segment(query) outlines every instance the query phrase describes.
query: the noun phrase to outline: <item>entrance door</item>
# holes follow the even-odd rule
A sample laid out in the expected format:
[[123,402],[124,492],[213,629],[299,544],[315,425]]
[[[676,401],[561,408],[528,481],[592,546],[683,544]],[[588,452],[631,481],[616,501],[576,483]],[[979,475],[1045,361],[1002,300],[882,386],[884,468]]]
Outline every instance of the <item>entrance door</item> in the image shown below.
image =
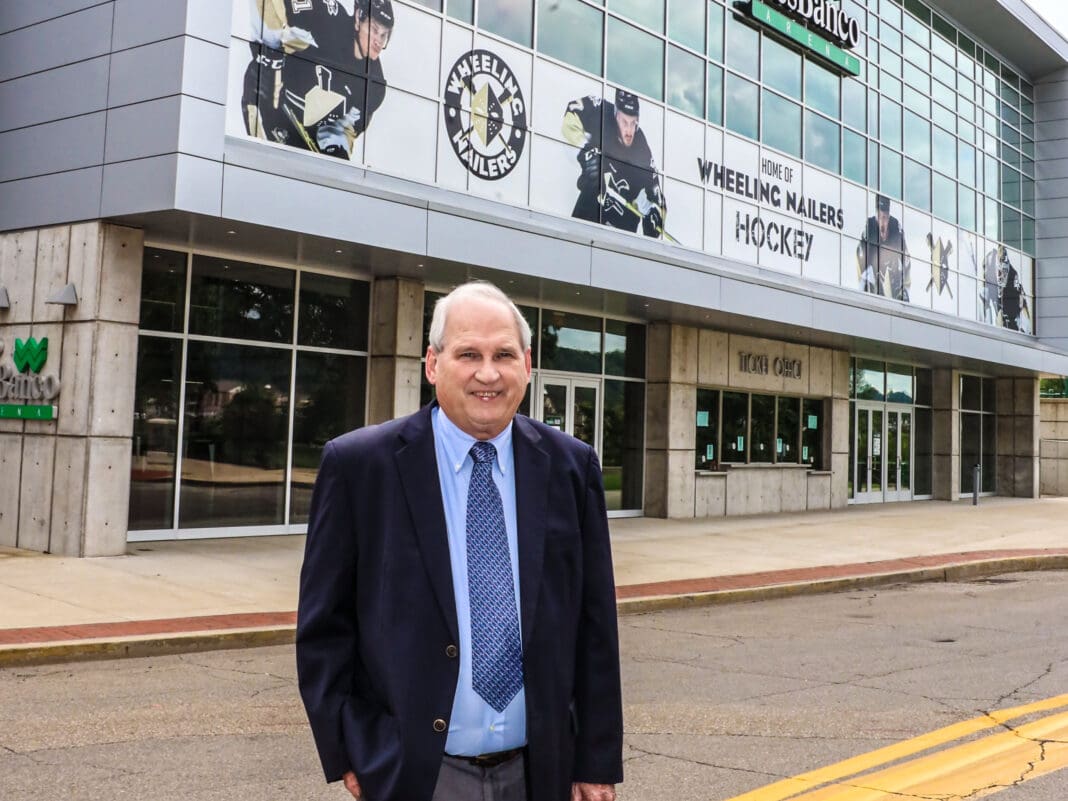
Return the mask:
[[541,421],[585,442],[599,452],[598,423],[600,416],[600,381],[582,378],[543,375],[539,377],[541,401],[536,411]]
[[856,409],[854,452],[855,489],[854,500],[858,503],[875,503],[887,501],[912,500],[912,411],[891,408],[881,405],[863,405],[858,403]]
[[912,462],[911,458],[912,438],[912,411],[888,409],[886,413],[887,425],[887,475],[885,501],[906,501],[912,499]]

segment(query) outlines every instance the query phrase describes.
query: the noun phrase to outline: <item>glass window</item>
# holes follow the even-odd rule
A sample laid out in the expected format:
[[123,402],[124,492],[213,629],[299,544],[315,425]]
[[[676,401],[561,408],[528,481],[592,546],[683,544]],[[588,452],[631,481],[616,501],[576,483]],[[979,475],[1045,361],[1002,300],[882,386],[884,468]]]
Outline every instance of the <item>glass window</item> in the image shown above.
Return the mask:
[[934,168],[952,177],[957,177],[957,161],[956,140],[954,136],[941,128],[935,126],[932,131],[932,156],[931,163]]
[[930,369],[920,368],[915,368],[915,403],[919,405],[930,406],[933,402],[933,374]]
[[815,469],[823,468],[822,450],[823,432],[823,401],[816,399],[803,399],[802,404],[801,433],[801,462]]
[[932,176],[932,212],[938,217],[949,222],[957,223],[957,186],[955,182],[935,172]]
[[802,60],[800,54],[785,47],[772,39],[766,38],[762,53],[762,79],[764,84],[796,99],[801,99],[801,84]]
[[748,433],[748,405],[749,397],[746,393],[723,392],[722,405],[722,450],[720,457],[721,462],[740,463],[746,462],[747,441]]
[[924,95],[930,95],[930,78],[929,74],[918,67],[910,63],[905,63],[903,70],[904,80],[907,85]]
[[839,112],[840,78],[835,74],[811,61],[806,61],[805,66],[805,99],[806,105],[822,112],[835,119],[839,119]]
[[982,387],[981,378],[977,376],[965,375],[960,376],[960,408],[963,409],[980,411],[982,408]]
[[880,88],[885,96],[890,98],[898,102],[902,101],[903,90],[901,82],[898,78],[889,75],[884,72],[881,77],[880,82]]
[[836,173],[840,170],[839,159],[839,126],[835,123],[806,109],[805,114],[805,158],[808,162],[832,172]]
[[607,76],[609,81],[647,95],[658,100],[663,100],[663,78],[664,44],[662,40],[623,22],[615,18],[608,18],[608,45]]
[[853,79],[845,79],[842,85],[842,121],[862,132],[866,130],[866,89],[860,81]]
[[723,58],[724,23],[724,12],[723,7],[715,3],[708,3],[708,21],[707,54],[709,58],[722,62]]
[[900,154],[883,147],[880,151],[880,189],[884,193],[895,198],[902,198],[902,158]]
[[973,471],[976,465],[981,465],[981,437],[982,415],[974,413],[962,413],[960,415],[960,490],[962,494],[971,494],[975,488]]
[[140,329],[173,332],[182,332],[184,324],[187,254],[146,247],[143,254],[142,283],[140,310]]
[[723,69],[709,62],[708,69],[706,120],[717,125],[722,125],[723,119],[722,111],[723,107]]
[[867,93],[868,100],[867,127],[868,134],[872,136],[877,136],[879,129],[879,103],[880,101],[878,93],[873,89],[869,89]]
[[671,0],[669,6],[669,17],[668,34],[670,38],[700,53],[705,51],[705,8],[708,4],[707,0]]
[[197,255],[193,260],[190,305],[190,333],[227,338],[258,340],[281,343],[292,341],[295,271]]
[[931,408],[916,408],[914,427],[915,435],[913,441],[914,465],[914,493],[919,496],[932,495],[933,448],[932,423],[933,416]]
[[777,416],[775,449],[776,453],[776,463],[798,463],[802,460],[799,448],[800,434],[800,398],[780,397],[777,401]]
[[976,203],[975,192],[962,185],[958,185],[958,216],[957,220],[958,224],[967,229],[973,231],[977,230]]
[[855,397],[860,400],[870,400],[881,401],[885,400],[885,363],[858,359],[855,373],[856,379]]
[[603,24],[603,13],[578,0],[560,0],[552,3],[538,3],[538,49],[545,54],[597,75],[602,75],[603,42],[600,34]]
[[532,47],[533,0],[478,0],[478,23],[479,27],[527,47]]
[[301,273],[298,344],[304,345],[366,351],[368,343],[369,297],[370,288],[367,282],[306,272]]
[[680,110],[698,117],[703,116],[705,109],[704,82],[705,60],[671,44],[669,49],[667,87],[667,102]]
[[604,387],[601,466],[608,510],[642,509],[643,500],[645,382],[627,382],[616,380],[604,380]]
[[299,352],[297,358],[295,401],[294,405],[291,483],[290,523],[305,523],[308,519],[312,490],[317,474],[323,448],[328,440],[365,424],[367,357],[305,352]]
[[984,378],[981,380],[982,386],[982,408],[984,412],[992,413],[996,411],[996,383],[995,379],[989,378]]
[[758,77],[760,45],[760,37],[758,31],[742,22],[732,14],[727,17],[727,34],[726,38],[727,52],[727,64],[731,67],[754,79]]
[[719,397],[719,390],[697,389],[696,435],[696,446],[695,461],[696,469],[711,470],[717,470],[720,459],[718,451]]
[[923,163],[929,163],[931,155],[931,127],[929,121],[906,109],[904,115],[904,142],[906,154]]
[[886,401],[893,403],[912,404],[914,399],[913,382],[913,371],[912,366],[888,364],[886,368]]
[[642,25],[660,33],[664,32],[664,9],[665,3],[661,0],[654,2],[648,2],[648,0],[608,0],[609,9],[629,18]]
[[904,201],[916,207],[927,211],[931,211],[931,173],[930,169],[910,159],[905,159],[904,175],[905,181]]
[[645,326],[640,323],[633,323],[608,319],[605,324],[605,373],[609,375],[643,378],[645,374]]
[[961,181],[966,183],[971,186],[976,186],[976,157],[975,148],[970,145],[960,141],[957,146],[958,177]]
[[446,9],[448,16],[466,23],[473,23],[474,17],[474,0],[447,0],[447,4]]
[[541,366],[545,369],[595,373],[601,373],[602,340],[601,335],[601,318],[556,311],[544,310],[541,337]]
[[996,424],[997,418],[993,415],[988,414],[982,416],[982,445],[981,492],[994,492],[996,485]]
[[896,149],[901,149],[902,137],[902,110],[900,105],[884,97],[880,103],[880,140],[884,146]]
[[848,129],[843,129],[842,158],[842,171],[844,177],[857,183],[864,184],[866,180],[866,145],[864,137],[854,133]]
[[759,97],[757,85],[730,73],[727,77],[726,96],[726,127],[737,133],[755,140],[758,138],[759,122]]
[[764,126],[762,130],[762,142],[795,157],[801,156],[801,106],[765,89],[763,93],[763,114]]
[[769,463],[774,461],[775,416],[776,406],[776,396],[769,395],[753,394],[751,398],[750,455],[750,462],[757,463]]
[[130,490],[128,521],[130,530],[150,530],[171,528],[173,524],[177,430],[182,343],[178,340],[141,336],[138,341]]
[[285,477],[291,361],[292,351],[284,349],[190,341],[188,351],[184,418],[183,459],[179,527],[184,528],[280,524],[284,522]]

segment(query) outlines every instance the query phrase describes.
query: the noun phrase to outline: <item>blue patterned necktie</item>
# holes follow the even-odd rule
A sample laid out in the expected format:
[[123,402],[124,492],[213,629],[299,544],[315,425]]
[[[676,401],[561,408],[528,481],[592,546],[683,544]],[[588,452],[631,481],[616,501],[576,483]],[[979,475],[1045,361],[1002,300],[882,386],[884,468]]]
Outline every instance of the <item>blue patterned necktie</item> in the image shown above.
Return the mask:
[[498,712],[502,712],[523,686],[522,653],[511,563],[501,496],[491,474],[496,452],[494,444],[479,441],[473,445],[470,452],[474,463],[469,487],[466,516],[468,587],[471,619],[473,690]]

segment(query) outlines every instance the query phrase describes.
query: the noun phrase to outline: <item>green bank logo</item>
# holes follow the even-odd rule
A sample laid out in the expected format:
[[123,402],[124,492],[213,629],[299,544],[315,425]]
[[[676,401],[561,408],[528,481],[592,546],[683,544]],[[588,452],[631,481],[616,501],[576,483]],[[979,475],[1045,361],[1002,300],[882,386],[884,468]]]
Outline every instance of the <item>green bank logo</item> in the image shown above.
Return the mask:
[[[804,24],[789,17],[759,0],[746,0],[745,4],[736,3],[736,7],[747,8],[752,18],[792,40],[849,74],[857,77],[860,72],[860,61],[858,57],[847,52],[816,33]],[[804,18],[819,30],[825,31],[833,38],[854,48],[859,40],[859,29],[856,22],[828,2],[821,0],[769,0]]]
[[[36,339],[32,337],[25,340],[16,338],[10,364],[0,362],[0,419],[53,420],[56,416],[56,408],[51,402],[59,395],[60,383],[57,376],[40,374],[48,359],[48,338]],[[0,358],[4,352],[4,343],[0,340]]]

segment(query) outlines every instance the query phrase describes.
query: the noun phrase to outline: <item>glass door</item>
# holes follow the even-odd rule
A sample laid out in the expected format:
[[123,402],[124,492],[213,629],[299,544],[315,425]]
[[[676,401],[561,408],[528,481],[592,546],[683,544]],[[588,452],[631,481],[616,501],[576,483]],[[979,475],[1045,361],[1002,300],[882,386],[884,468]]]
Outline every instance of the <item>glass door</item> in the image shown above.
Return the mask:
[[911,457],[912,439],[912,411],[890,409],[886,411],[887,423],[887,483],[885,497],[885,501],[905,501],[912,500],[912,461]]
[[885,482],[885,443],[886,439],[885,422],[885,415],[882,407],[867,406],[857,403],[856,410],[854,452],[855,489],[854,500],[858,503],[882,502]]
[[600,381],[595,379],[548,375],[542,373],[539,377],[541,401],[536,410],[541,421],[589,444],[599,452],[598,422],[600,418]]

